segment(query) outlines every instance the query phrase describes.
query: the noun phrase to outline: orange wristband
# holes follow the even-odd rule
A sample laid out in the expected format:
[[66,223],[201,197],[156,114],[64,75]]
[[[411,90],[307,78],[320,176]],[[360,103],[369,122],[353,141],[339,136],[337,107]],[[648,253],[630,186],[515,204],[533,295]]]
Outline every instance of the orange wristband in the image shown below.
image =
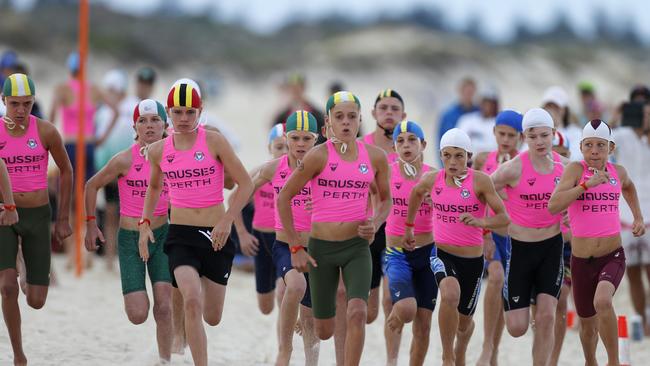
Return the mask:
[[403,224],[407,227],[414,228],[415,226],[415,224],[414,223],[410,223],[406,222]]
[[149,226],[151,226],[151,221],[147,218],[142,218],[138,223],[138,227],[146,223]]
[[16,207],[15,203],[14,205],[6,204],[4,204],[3,206],[4,210],[11,211],[15,211],[17,207]]
[[584,191],[588,191],[588,186],[587,188],[586,182],[583,181],[578,185],[584,189]]
[[298,246],[294,246],[290,247],[290,250],[291,254],[295,254],[299,251],[305,249],[305,247],[301,245],[296,245]]
[[88,215],[90,216],[86,216],[86,222],[88,222],[96,220],[96,216]]

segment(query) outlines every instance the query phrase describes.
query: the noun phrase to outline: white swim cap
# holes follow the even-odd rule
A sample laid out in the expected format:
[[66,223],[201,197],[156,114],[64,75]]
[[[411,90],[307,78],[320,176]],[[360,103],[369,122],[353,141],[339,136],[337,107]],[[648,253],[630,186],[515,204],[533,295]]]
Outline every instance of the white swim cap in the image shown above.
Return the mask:
[[545,105],[549,103],[552,103],[556,105],[561,108],[567,107],[568,103],[568,95],[564,89],[558,86],[552,86],[545,90],[542,100],[542,105]]
[[103,84],[104,88],[117,92],[126,92],[128,84],[128,80],[127,75],[125,71],[121,69],[112,69],[105,74],[102,84]]
[[598,138],[613,142],[611,134],[611,128],[603,121],[599,119],[595,119],[587,123],[583,129],[582,136],[580,142],[588,138]]
[[551,116],[548,112],[541,108],[534,108],[527,111],[523,117],[522,123],[522,127],[524,131],[528,130],[529,128],[540,127],[545,127],[554,128],[554,124],[553,120]]
[[467,133],[460,129],[456,128],[452,128],[445,133],[442,137],[440,141],[440,151],[447,147],[455,147],[463,149],[468,152],[472,152],[471,146],[471,142],[470,138]]
[[180,84],[187,84],[191,86],[192,88],[196,90],[200,98],[202,96],[200,88],[197,82],[191,79],[187,78],[182,78],[177,80],[172,84],[172,89],[175,85]]

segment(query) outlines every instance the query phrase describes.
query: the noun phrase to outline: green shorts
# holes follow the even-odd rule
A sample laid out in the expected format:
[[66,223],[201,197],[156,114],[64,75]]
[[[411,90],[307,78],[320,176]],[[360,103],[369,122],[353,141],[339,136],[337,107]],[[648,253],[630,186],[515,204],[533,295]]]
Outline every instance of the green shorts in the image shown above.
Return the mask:
[[339,275],[341,271],[346,290],[347,299],[358,298],[367,302],[371,285],[372,265],[371,255],[368,241],[358,237],[343,241],[328,241],[310,238],[308,249],[309,253],[317,263],[318,267],[311,267],[309,274],[309,283],[311,291],[313,315],[318,319],[328,319],[334,317],[336,312],[336,297],[339,280]]
[[163,246],[165,242],[168,230],[168,224],[165,224],[153,230],[155,239],[155,243],[148,243],[149,258],[145,265],[140,256],[138,246],[139,232],[125,229],[120,229],[118,235],[118,250],[122,290],[123,295],[133,292],[146,290],[145,282],[146,270],[149,272],[149,277],[152,285],[157,282],[164,282],[171,283],[171,276],[169,270],[168,257],[163,251]]
[[26,269],[26,283],[34,285],[49,286],[51,251],[51,210],[49,205],[32,208],[17,208],[19,222],[11,226],[0,226],[0,271],[7,269],[16,269],[19,237],[21,238],[22,251]]

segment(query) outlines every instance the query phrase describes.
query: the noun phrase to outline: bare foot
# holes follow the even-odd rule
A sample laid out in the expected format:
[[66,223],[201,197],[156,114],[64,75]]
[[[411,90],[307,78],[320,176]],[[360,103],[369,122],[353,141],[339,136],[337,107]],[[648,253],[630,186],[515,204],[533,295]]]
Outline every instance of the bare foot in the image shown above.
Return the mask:
[[492,357],[492,352],[488,352],[484,349],[481,354],[477,362],[476,361],[476,366],[491,366],[491,364],[490,360]]
[[389,329],[397,334],[401,334],[403,328],[404,322],[392,312],[390,314],[386,321],[387,324]]

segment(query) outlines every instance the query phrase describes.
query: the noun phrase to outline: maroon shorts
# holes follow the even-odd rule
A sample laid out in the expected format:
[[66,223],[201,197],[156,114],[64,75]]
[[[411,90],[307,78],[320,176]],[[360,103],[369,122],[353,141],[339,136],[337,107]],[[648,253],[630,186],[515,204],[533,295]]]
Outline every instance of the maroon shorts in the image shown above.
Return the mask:
[[620,247],[610,253],[601,257],[579,258],[572,255],[571,260],[572,288],[576,310],[579,317],[584,318],[588,318],[597,314],[593,304],[596,288],[600,281],[607,281],[612,283],[617,289],[625,271],[625,254],[623,248]]

